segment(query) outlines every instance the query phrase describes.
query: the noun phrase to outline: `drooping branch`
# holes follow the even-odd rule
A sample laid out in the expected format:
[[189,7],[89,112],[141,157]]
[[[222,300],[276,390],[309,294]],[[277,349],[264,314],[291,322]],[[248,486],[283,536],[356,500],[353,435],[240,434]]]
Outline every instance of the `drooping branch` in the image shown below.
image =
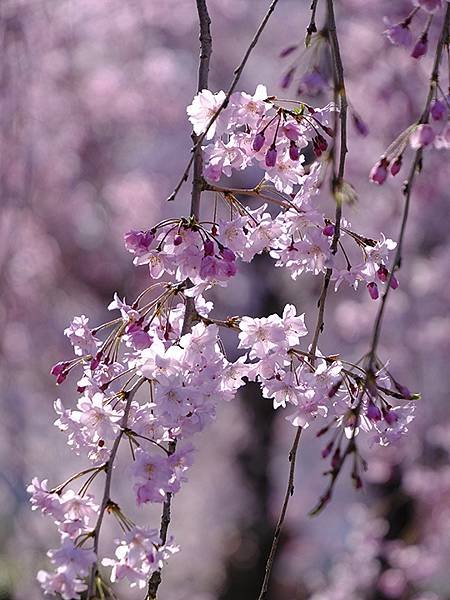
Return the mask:
[[[200,47],[197,87],[197,93],[208,87],[209,64],[212,52],[212,39],[210,27],[211,23],[206,0],[196,0],[200,33],[199,37]],[[194,164],[191,195],[191,216],[198,220],[200,211],[200,202],[202,191],[202,175],[203,163],[201,146],[196,135],[192,131],[192,137],[194,144],[194,149],[192,160]],[[166,543],[171,516],[172,493],[168,492],[163,507],[160,525],[160,537],[162,545]],[[194,299],[187,298],[185,306],[185,314],[182,327],[181,336],[189,332],[196,313]],[[148,585],[147,600],[156,600],[159,586],[161,582],[161,570],[153,571]],[[168,454],[172,455],[176,449],[176,441],[171,441],[168,447]]]
[[[409,213],[412,189],[422,158],[422,147],[416,151],[408,177],[404,184],[403,191],[405,199],[401,225],[397,243],[397,247],[385,292],[382,297],[381,302],[376,318],[372,335],[371,347],[369,353],[369,370],[373,370],[378,345],[381,332],[381,327],[386,305],[395,271],[400,268],[401,262],[403,244]],[[438,85],[439,75],[439,68],[445,46],[449,46],[450,12],[450,5],[448,2],[442,28],[436,49],[427,98],[421,116],[419,120],[419,124],[426,123],[429,117],[429,112],[435,89]]]
[[[381,301],[377,312],[372,331],[370,348],[367,354],[366,376],[361,383],[357,404],[354,409],[355,419],[359,418],[362,408],[365,395],[376,383],[377,350],[380,338],[383,319],[393,279],[396,271],[400,268],[402,260],[402,250],[410,208],[413,186],[422,161],[423,148],[419,148],[414,155],[408,177],[403,186],[403,192],[405,200],[395,256]],[[450,6],[448,2],[442,28],[436,48],[434,61],[430,79],[429,89],[423,111],[417,123],[422,124],[428,121],[430,108],[435,89],[438,85],[439,75],[439,67],[445,46],[449,45],[450,11]],[[331,474],[331,479],[323,495],[316,506],[310,514],[316,514],[321,511],[331,498],[336,483],[343,466],[349,456],[356,452],[356,426],[351,438],[348,442],[336,467]]]
[[[331,183],[332,194],[336,201],[335,226],[331,249],[333,256],[337,252],[340,236],[340,226],[342,215],[342,204],[336,193],[343,180],[347,151],[347,100],[345,88],[344,72],[336,29],[333,0],[327,0],[327,27],[332,59],[335,103],[337,100],[339,105],[340,140],[339,157],[339,166],[336,170],[336,150],[334,144],[332,150],[333,173]],[[298,427],[288,456],[290,465],[289,467],[288,482],[279,517],[275,529],[272,545],[266,565],[265,573],[258,600],[262,600],[266,598],[277,549],[289,502],[294,493],[294,486],[296,459],[302,431],[302,427]],[[314,334],[309,354],[311,362],[314,365],[319,337],[323,330],[324,326],[325,305],[332,274],[332,268],[328,268],[325,273],[321,292],[318,303],[318,312]],[[315,14],[317,7],[317,2],[313,2],[311,6],[312,13],[311,22],[315,24]],[[334,129],[337,134],[337,118]],[[313,32],[308,30],[308,36]]]
[[[94,543],[93,549],[96,555],[98,551],[100,533],[105,513],[111,501],[110,497],[112,477],[116,456],[124,433],[127,427],[130,409],[132,401],[136,393],[145,381],[145,378],[141,378],[130,390],[123,392],[123,398],[126,402],[123,415],[120,424],[120,430],[115,439],[107,462],[104,467],[105,473],[106,474],[103,495],[97,520],[92,535]],[[93,564],[89,578],[87,594],[88,600],[94,597],[96,585],[95,586],[98,570],[98,564]]]

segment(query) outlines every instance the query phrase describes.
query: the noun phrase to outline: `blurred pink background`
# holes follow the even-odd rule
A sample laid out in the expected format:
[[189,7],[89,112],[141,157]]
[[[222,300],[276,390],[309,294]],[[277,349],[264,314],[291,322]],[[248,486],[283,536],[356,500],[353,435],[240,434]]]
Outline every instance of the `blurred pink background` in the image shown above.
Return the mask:
[[[57,389],[48,369],[71,353],[63,332],[73,315],[88,314],[95,324],[107,319],[106,307],[115,291],[132,299],[146,280],[145,270],[135,270],[121,240],[129,228],[147,228],[167,214],[187,214],[189,186],[170,205],[165,201],[183,170],[190,146],[190,130],[185,111],[195,92],[198,46],[194,0],[3,0],[0,6],[0,175],[1,197],[0,224],[0,398],[2,410],[0,448],[0,600],[41,598],[34,572],[46,564],[45,550],[56,541],[56,532],[30,508],[25,488],[33,476],[48,477],[53,486],[81,466],[54,425],[53,401],[59,396],[68,406],[77,399],[72,382]],[[399,288],[391,297],[383,330],[381,356],[389,359],[398,379],[423,395],[412,430],[400,447],[365,451],[370,463],[363,492],[355,493],[345,473],[332,503],[318,518],[306,517],[325,485],[320,458],[321,442],[308,431],[301,444],[296,487],[276,564],[270,600],[382,600],[386,599],[443,600],[450,598],[450,469],[448,461],[450,446],[448,354],[450,349],[450,278],[448,153],[429,151],[415,188]],[[197,458],[186,486],[175,499],[172,529],[182,550],[165,570],[160,597],[172,600],[246,600],[255,599],[287,475],[287,455],[294,429],[250,386],[235,403],[223,407],[215,424],[197,439]],[[368,172],[387,144],[419,115],[426,96],[431,57],[416,61],[403,49],[391,46],[383,35],[385,15],[394,23],[412,10],[409,0],[342,0],[335,5],[350,100],[371,131],[365,139],[351,128],[347,177],[358,191],[359,202],[345,211],[357,231],[377,237],[381,231],[396,239],[402,210],[401,177],[380,188],[368,183]],[[305,275],[296,282],[261,256],[214,297],[217,315],[268,315],[292,301],[313,327],[321,279]],[[237,87],[253,93],[257,83],[266,83],[269,93],[286,95],[279,84],[289,62],[278,55],[289,44],[302,43],[309,14],[309,0],[281,0]],[[213,37],[210,89],[225,89],[269,3],[262,0],[209,0]],[[342,290],[330,297],[320,350],[358,359],[367,349],[376,306],[364,291]],[[434,48],[441,12],[436,15],[430,33],[430,48]],[[308,102],[323,106],[331,99],[325,92]],[[325,191],[322,201],[332,215],[332,202]],[[149,523],[157,527],[158,512],[149,511]],[[141,597],[123,588],[120,598]]]

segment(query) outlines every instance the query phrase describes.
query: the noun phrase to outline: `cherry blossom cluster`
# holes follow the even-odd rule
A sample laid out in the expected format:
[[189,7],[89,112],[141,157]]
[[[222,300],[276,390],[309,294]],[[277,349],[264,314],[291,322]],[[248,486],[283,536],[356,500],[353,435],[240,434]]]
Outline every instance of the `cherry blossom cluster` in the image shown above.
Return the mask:
[[[315,108],[303,103],[291,110],[279,105],[274,97],[269,97],[265,86],[259,84],[253,96],[243,92],[237,92],[231,95],[230,101],[206,133],[206,139],[212,141],[204,149],[205,162],[204,175],[207,181],[218,182],[223,174],[229,178],[234,170],[243,170],[254,164],[258,165],[263,171],[265,180],[272,182],[277,190],[288,194],[292,193],[294,186],[301,184],[305,157],[300,150],[311,146],[317,158],[327,150],[329,143],[327,139],[333,135],[332,127],[333,117],[336,107],[331,103],[323,108]],[[203,90],[194,99],[187,111],[195,133],[199,135],[205,132],[211,119],[225,100],[225,92],[214,94],[209,90]]]
[[[397,278],[387,269],[396,243],[382,236],[378,242],[355,233],[344,219],[340,224],[342,236],[359,252],[360,259],[353,266],[342,244],[345,266],[333,250],[336,225],[319,210],[315,200],[320,188],[323,167],[317,161],[304,172],[299,149],[310,145],[318,159],[327,146],[321,131],[332,137],[330,115],[336,111],[332,105],[318,110],[303,104],[291,111],[283,108],[259,85],[254,96],[237,92],[211,126],[211,121],[226,97],[204,89],[187,109],[196,134],[207,137],[204,188],[220,194],[231,211],[229,218],[217,218],[215,209],[209,220],[202,221],[194,217],[166,219],[147,230],[132,230],[125,235],[125,245],[137,265],[148,265],[151,283],[130,305],[116,293],[107,309],[118,315],[100,326],[92,327],[86,315],[76,316],[64,332],[72,346],[75,358],[57,363],[51,370],[60,385],[77,371],[78,400],[74,408],[66,408],[60,400],[55,401],[56,425],[65,435],[72,451],[92,464],[53,489],[35,478],[29,488],[33,508],[52,518],[61,536],[61,547],[47,553],[55,568],[52,572],[40,571],[38,577],[46,593],[59,594],[65,599],[78,598],[83,592],[104,594],[110,588],[98,566],[111,567],[110,582],[127,578],[131,586],[145,587],[150,577],[179,549],[169,540],[162,539],[155,530],[136,524],[111,497],[118,451],[129,451],[128,482],[138,508],[149,503],[162,505],[182,488],[195,453],[191,438],[214,420],[219,406],[233,398],[246,381],[258,381],[263,396],[288,412],[286,418],[296,427],[306,428],[317,421],[320,435],[330,432],[331,438],[321,456],[331,458],[331,473],[340,470],[343,438],[351,440],[355,461],[352,475],[356,486],[360,487],[359,465],[365,466],[353,440],[360,430],[369,433],[371,442],[386,446],[406,433],[414,412],[414,396],[381,365],[367,374],[358,364],[348,363],[336,356],[322,356],[316,348],[300,349],[300,339],[308,334],[304,317],[289,303],[280,316],[212,318],[213,303],[202,295],[212,287],[226,285],[236,273],[238,259],[249,262],[262,251],[274,258],[276,267],[286,267],[294,279],[304,273],[329,273],[337,290],[343,281],[355,287],[364,281],[372,298],[378,298],[378,282],[397,287]],[[236,198],[250,190],[228,190],[208,183],[256,161],[265,172],[265,181],[248,194],[275,204],[279,211],[270,213],[267,202],[253,209]],[[114,516],[123,533],[108,556],[100,559],[97,546],[105,514]],[[222,326],[238,332],[238,348],[246,352],[232,363],[225,357],[219,331]],[[99,501],[87,493],[93,481],[105,477],[105,492]],[[188,332],[185,328],[188,303],[194,313]],[[78,492],[67,487],[80,479],[85,479]],[[403,405],[393,405],[391,398],[403,401]],[[345,190],[340,193],[352,194],[351,185]]]
[[[331,457],[331,470],[337,470],[341,464],[341,443],[344,437],[352,441],[361,430],[369,434],[369,443],[384,446],[394,443],[408,431],[408,425],[413,419],[415,396],[382,367],[375,373],[371,385],[361,388],[362,378],[356,365],[344,366],[344,362],[337,357],[324,357],[317,351],[316,355],[298,348],[300,338],[307,335],[303,314],[297,317],[294,305],[286,305],[282,317],[276,315],[260,318],[243,317],[239,323],[239,347],[248,350],[248,357],[252,361],[247,372],[247,377],[260,383],[263,397],[273,400],[274,409],[282,407],[288,410],[287,418],[295,427],[308,428],[313,421],[319,425],[318,437],[332,431],[332,438],[321,453],[323,458]],[[352,475],[357,488],[361,485],[356,459]],[[399,405],[393,405],[389,396],[404,401]]]

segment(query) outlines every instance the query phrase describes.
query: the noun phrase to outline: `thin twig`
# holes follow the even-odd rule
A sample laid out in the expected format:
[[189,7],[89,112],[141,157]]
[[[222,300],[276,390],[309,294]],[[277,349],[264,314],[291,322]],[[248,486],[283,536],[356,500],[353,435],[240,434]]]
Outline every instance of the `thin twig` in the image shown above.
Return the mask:
[[[396,271],[401,265],[402,249],[409,213],[412,190],[416,175],[420,167],[422,158],[422,150],[420,147],[415,154],[408,177],[403,186],[405,201],[396,252],[384,293],[375,319],[370,348],[367,354],[368,358],[365,378],[362,382],[358,398],[358,403],[354,409],[355,419],[358,419],[362,408],[364,396],[370,384],[376,384],[376,365],[377,359],[376,355],[381,332],[381,328],[384,314],[391,287],[391,283]],[[418,123],[422,124],[428,121],[430,108],[433,97],[434,90],[438,82],[439,74],[439,68],[444,48],[449,42],[450,10],[450,4],[447,4],[443,25],[437,46],[426,102]],[[357,430],[355,426],[352,437],[347,444],[337,467],[331,472],[331,479],[324,494],[317,505],[310,514],[318,514],[331,498],[337,479],[348,456],[356,451],[355,439]]]
[[[340,111],[339,117],[340,125],[340,144],[339,167],[337,173],[334,156],[335,151],[333,146],[333,176],[331,184],[334,197],[337,187],[343,179],[347,149],[347,129],[346,125],[347,111],[347,102],[345,88],[343,64],[341,59],[334,14],[333,0],[327,0],[328,24],[328,32],[333,62],[335,100],[339,97]],[[271,548],[266,565],[265,574],[258,600],[264,600],[267,594],[271,573],[275,558],[276,552],[290,497],[293,495],[294,488],[295,468],[296,459],[302,428],[298,426],[289,455],[290,464],[287,488],[279,518],[276,526]],[[310,350],[310,357],[314,365],[319,337],[324,327],[325,306],[333,269],[327,268],[324,278],[322,289],[318,303],[318,315],[314,334]],[[331,246],[331,251],[333,255],[337,252],[340,235],[340,225],[342,214],[342,208],[340,202],[336,202],[335,229]],[[313,2],[311,8],[315,12],[317,3]]]
[[[391,288],[391,282],[394,276],[394,272],[401,266],[401,259],[403,243],[409,211],[412,188],[418,168],[421,163],[422,155],[422,147],[416,151],[408,178],[405,183],[403,189],[405,198],[405,202],[399,236],[395,255],[389,278],[386,284],[386,289],[382,297],[380,306],[375,321],[372,337],[371,347],[369,355],[369,370],[373,369],[378,345],[381,332],[381,328],[386,304]],[[430,78],[430,84],[427,98],[423,111],[419,120],[419,124],[427,123],[429,117],[429,113],[434,91],[438,83],[439,75],[439,66],[441,61],[444,48],[449,42],[450,5],[448,2],[443,25],[437,46],[432,72]]]
[[[198,72],[197,93],[208,87],[209,64],[212,52],[212,40],[210,28],[211,23],[206,0],[196,0],[200,32],[200,52]],[[202,170],[203,164],[201,141],[193,131],[192,136],[194,144],[193,154],[190,161],[189,168],[179,185],[186,179],[192,162],[194,166],[191,196],[191,216],[199,221],[200,202],[203,186]],[[171,519],[171,513],[172,493],[168,492],[164,503],[160,525],[160,539],[162,544],[166,543],[168,531]],[[181,335],[188,333],[192,326],[196,313],[194,299],[190,297],[186,300],[184,319],[182,327]],[[148,584],[146,600],[156,600],[159,587],[162,579],[161,570],[153,571]],[[168,448],[168,456],[174,454],[177,445],[176,440],[169,443]]]
[[[231,84],[226,93],[224,100],[216,112],[211,118],[202,134],[196,139],[192,150],[192,154],[180,179],[174,190],[167,200],[172,202],[185,181],[187,181],[191,167],[195,159],[196,152],[203,142],[210,129],[221,113],[228,105],[231,95],[235,89],[250,55],[266,25],[279,0],[273,0],[259,26],[239,65],[234,71],[234,77]],[[200,87],[198,91],[207,88],[207,82]]]
[[[132,389],[124,393],[124,400],[126,397],[126,404],[124,409],[124,413],[120,422],[120,430],[114,441],[108,460],[104,468],[106,474],[104,490],[97,521],[92,534],[94,541],[94,551],[96,555],[98,554],[99,536],[105,513],[110,501],[110,496],[112,476],[115,460],[124,431],[127,426],[131,403],[135,394],[145,381],[145,378],[141,378],[133,387]],[[95,581],[98,571],[98,565],[96,562],[92,567],[88,584],[87,599],[92,598],[95,588]]]

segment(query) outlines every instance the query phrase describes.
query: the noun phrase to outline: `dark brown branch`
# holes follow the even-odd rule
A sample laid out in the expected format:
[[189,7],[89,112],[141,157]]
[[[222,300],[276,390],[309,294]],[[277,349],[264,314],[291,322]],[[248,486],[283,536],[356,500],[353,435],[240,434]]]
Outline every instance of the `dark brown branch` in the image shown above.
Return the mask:
[[[340,143],[339,168],[336,173],[335,158],[334,159],[335,149],[333,145],[333,177],[331,183],[333,196],[337,197],[335,193],[343,178],[345,167],[345,160],[347,153],[347,99],[345,88],[344,73],[336,30],[336,26],[334,14],[333,0],[327,0],[328,24],[328,33],[333,63],[334,87],[335,102],[339,98]],[[260,594],[258,600],[262,600],[266,597],[271,573],[280,535],[290,498],[294,493],[295,462],[302,428],[298,426],[289,455],[290,465],[289,469],[288,486],[277,524],[268,560],[266,566],[266,570]],[[310,351],[311,364],[314,364],[318,341],[324,327],[325,305],[333,270],[330,268],[326,270],[318,303],[318,311],[316,325]],[[342,213],[341,202],[336,202],[335,228],[331,248],[331,253],[336,254],[339,242]],[[311,8],[313,12],[312,21],[314,20],[317,3],[313,1]]]
[[[333,63],[335,102],[339,97],[340,145],[339,168],[336,173],[334,154],[335,150],[333,146],[333,175],[331,185],[334,198],[335,193],[343,178],[347,151],[347,101],[345,89],[344,73],[336,30],[334,13],[333,0],[327,0],[328,22],[328,33]],[[286,514],[289,501],[294,491],[295,464],[302,428],[298,426],[289,455],[290,464],[287,489],[278,521],[276,526],[272,545],[266,565],[265,575],[258,600],[264,600],[267,594],[270,577],[282,528]],[[328,267],[324,277],[322,289],[318,303],[318,315],[310,352],[311,363],[314,365],[319,337],[323,330],[324,324],[325,305],[331,279],[332,269]],[[335,227],[331,248],[333,255],[337,253],[340,235],[340,225],[342,214],[341,202],[336,202]],[[317,2],[313,2],[311,6],[313,12],[312,21],[314,19]],[[336,133],[337,120],[334,128]]]
[[294,485],[296,457],[302,431],[302,427],[298,427],[295,436],[289,455],[290,467],[287,487],[279,517],[277,522],[271,547],[265,570],[265,574],[258,600],[264,600],[266,597],[272,569],[278,545],[290,498],[294,493]]
[[[210,28],[211,23],[206,0],[196,0],[200,32],[199,38],[200,44],[200,52],[198,72],[197,93],[208,87],[209,64],[212,52],[212,40]],[[194,163],[191,197],[191,216],[199,221],[200,201],[203,185],[202,173],[203,163],[201,144],[193,131],[192,136],[194,144],[194,149],[190,164]],[[168,493],[163,506],[160,527],[160,535],[161,543],[165,545],[171,518],[172,493]],[[181,334],[183,335],[190,331],[196,314],[194,298],[186,298],[185,313]],[[147,600],[156,600],[158,591],[161,581],[161,571],[159,570],[153,573],[149,581],[147,595]],[[168,456],[172,455],[176,449],[176,441],[169,443]]]
[[[416,174],[421,163],[422,153],[421,147],[416,151],[409,175],[403,187],[405,202],[400,230],[397,244],[396,252],[391,270],[376,318],[372,336],[371,348],[369,354],[369,370],[373,370],[381,331],[382,322],[386,305],[395,271],[400,268],[403,244],[410,205],[411,194]],[[437,46],[432,72],[430,78],[430,84],[428,94],[423,111],[419,120],[419,124],[427,123],[429,116],[430,106],[432,101],[435,88],[437,86],[439,77],[439,67],[442,57],[444,47],[449,44],[450,10],[450,5],[448,2],[443,25]]]
[[[391,287],[391,283],[396,270],[400,268],[402,255],[402,249],[410,207],[412,190],[416,175],[420,167],[423,153],[421,147],[415,153],[408,177],[403,186],[405,201],[396,252],[384,293],[377,313],[372,332],[372,338],[367,362],[366,375],[361,385],[357,406],[354,410],[356,419],[358,419],[362,408],[364,396],[369,386],[376,384],[375,372],[377,359],[376,355],[381,332],[381,328],[384,314]],[[439,74],[439,68],[444,48],[449,42],[450,12],[450,4],[447,4],[443,25],[437,46],[435,56],[428,93],[424,108],[417,124],[422,124],[428,121],[430,108],[435,88],[438,84]],[[356,428],[343,453],[338,467],[333,470],[330,481],[324,494],[317,505],[310,514],[318,514],[331,498],[336,482],[344,464],[349,455],[356,451],[355,437],[356,433]]]
[[[204,132],[194,141],[194,145],[192,149],[192,154],[180,179],[174,190],[167,200],[172,202],[185,181],[187,181],[191,167],[195,159],[195,153],[203,142],[208,132],[221,113],[228,105],[231,95],[235,89],[251,53],[255,46],[279,0],[273,0],[267,12],[261,22],[240,63],[234,72],[234,77],[231,84],[226,93],[225,98],[221,105],[208,123]],[[198,90],[200,91],[208,86],[205,84]]]
[[[96,524],[92,533],[94,544],[94,551],[96,555],[98,554],[99,536],[105,513],[111,500],[110,496],[112,476],[115,460],[122,437],[127,426],[131,403],[135,394],[145,381],[143,377],[128,392],[124,392],[124,400],[126,397],[126,403],[123,416],[120,422],[120,431],[115,439],[107,462],[104,467],[106,475],[103,495]],[[95,582],[98,571],[98,566],[96,562],[92,567],[88,583],[87,598],[90,599],[94,597],[95,589]]]
[[[333,67],[334,87],[335,100],[339,100],[340,143],[339,160],[339,165],[336,173],[335,147],[332,148],[333,167],[332,189],[334,197],[336,191],[342,183],[345,169],[345,163],[347,152],[347,99],[346,95],[344,73],[336,27],[334,11],[333,0],[327,0],[328,23],[327,34],[331,50]],[[310,352],[314,355],[317,349],[318,339],[324,328],[325,305],[332,274],[332,270],[330,267],[326,272],[320,297],[318,303],[318,316]],[[331,247],[332,254],[336,254],[338,247],[340,236],[340,226],[342,215],[342,208],[341,204],[338,200],[336,206],[335,225],[335,229]]]

